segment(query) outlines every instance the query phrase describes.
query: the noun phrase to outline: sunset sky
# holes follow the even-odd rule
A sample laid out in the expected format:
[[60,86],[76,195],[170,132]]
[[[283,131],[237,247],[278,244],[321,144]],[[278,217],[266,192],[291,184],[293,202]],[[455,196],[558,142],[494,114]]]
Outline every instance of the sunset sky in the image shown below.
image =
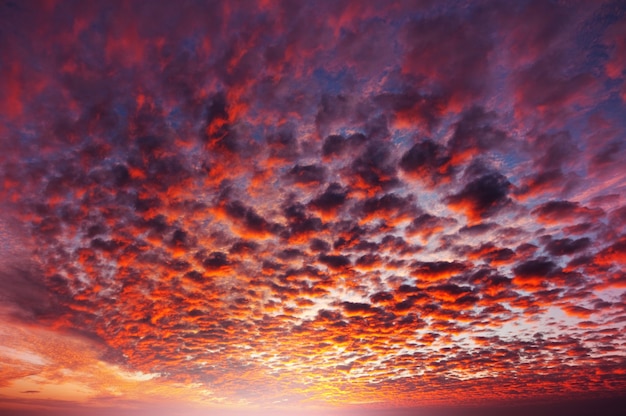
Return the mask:
[[0,415],[202,415],[395,416],[439,414],[517,406],[561,406],[618,409],[626,392],[626,4],[622,1],[555,0],[467,1],[260,0],[256,1],[6,1],[0,1]]

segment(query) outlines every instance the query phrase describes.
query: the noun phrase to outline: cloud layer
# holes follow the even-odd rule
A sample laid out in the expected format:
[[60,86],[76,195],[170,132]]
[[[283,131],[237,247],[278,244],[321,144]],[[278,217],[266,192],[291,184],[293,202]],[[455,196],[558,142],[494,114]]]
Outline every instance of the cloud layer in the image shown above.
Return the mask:
[[[90,344],[82,370],[98,361],[107,366],[80,400],[96,402],[174,397],[214,406],[354,406],[368,403],[383,407],[619,394],[626,390],[624,324],[626,299],[625,108],[624,8],[619,2],[558,4],[544,1],[459,3],[387,1],[257,2],[32,2],[2,2],[0,45],[0,170],[2,210],[2,312],[8,333],[37,333],[43,329]],[[61,370],[73,365],[42,347],[36,351],[14,335],[0,346],[0,400],[8,406],[38,394],[35,388],[15,393],[16,384],[81,379]],[[138,396],[112,372],[150,377],[151,396]],[[206,393],[183,392],[185,385]]]

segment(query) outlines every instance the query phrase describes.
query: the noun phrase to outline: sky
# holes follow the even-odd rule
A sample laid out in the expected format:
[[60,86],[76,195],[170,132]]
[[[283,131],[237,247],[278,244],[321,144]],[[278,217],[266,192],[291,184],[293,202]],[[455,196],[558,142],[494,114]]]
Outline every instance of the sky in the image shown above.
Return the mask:
[[0,6],[0,415],[31,415],[381,415],[502,414],[556,414],[556,409],[617,412],[626,408],[626,111],[626,5],[623,1],[533,0],[505,1],[320,0],[316,1],[4,1]]

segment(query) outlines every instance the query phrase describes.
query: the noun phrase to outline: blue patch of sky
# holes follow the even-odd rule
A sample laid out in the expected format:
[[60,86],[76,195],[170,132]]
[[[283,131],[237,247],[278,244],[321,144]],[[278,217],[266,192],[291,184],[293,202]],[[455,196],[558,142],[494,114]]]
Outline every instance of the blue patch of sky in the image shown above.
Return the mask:
[[205,35],[201,33],[195,33],[194,35],[186,38],[182,40],[178,46],[180,48],[180,52],[188,53],[192,55],[196,53]]
[[127,106],[121,103],[118,103],[113,106],[113,110],[116,115],[121,119],[127,119],[128,115],[128,111]]
[[175,131],[181,127],[181,121],[184,117],[184,114],[180,106],[174,106],[168,114],[167,113],[166,120],[167,124]]
[[332,73],[322,68],[318,68],[313,71],[313,77],[323,91],[327,94],[336,95],[345,94],[348,92],[345,87],[348,83],[350,75],[346,67],[335,73]]
[[626,117],[623,116],[626,112],[626,104],[620,96],[620,89],[625,81],[622,79],[615,79],[611,80],[607,80],[605,85],[610,92],[610,94],[606,100],[596,107],[600,112],[601,110],[603,116],[608,116],[619,125],[623,128],[626,127]]

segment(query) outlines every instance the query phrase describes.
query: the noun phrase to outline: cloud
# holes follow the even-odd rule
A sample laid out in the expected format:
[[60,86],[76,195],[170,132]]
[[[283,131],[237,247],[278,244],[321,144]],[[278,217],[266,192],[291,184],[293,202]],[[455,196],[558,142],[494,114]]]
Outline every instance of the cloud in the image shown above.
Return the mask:
[[427,279],[441,280],[457,274],[465,270],[467,266],[463,263],[457,262],[437,261],[439,262],[417,262],[412,265],[413,269],[412,273],[417,277],[423,277]]
[[623,237],[621,239],[600,251],[596,256],[595,261],[601,264],[610,264],[612,263],[623,264],[626,259],[626,241]]
[[448,143],[451,155],[451,164],[456,165],[485,152],[497,149],[505,146],[508,142],[505,131],[498,129],[495,119],[497,115],[493,112],[489,113],[480,107],[472,107],[463,113],[460,120],[456,123],[454,133]]
[[319,255],[319,261],[331,269],[336,270],[341,270],[345,268],[350,266],[352,263],[349,257],[340,255]]
[[290,170],[288,174],[290,179],[299,184],[319,184],[325,181],[326,172],[323,166],[315,165],[307,165],[303,166],[297,165]]
[[399,167],[411,177],[421,180],[428,187],[435,187],[442,183],[449,181],[453,171],[453,167],[451,163],[451,158],[442,146],[430,140],[426,140],[416,144],[402,156]]
[[564,200],[548,201],[534,209],[531,213],[537,216],[538,220],[546,224],[561,223],[569,223],[586,219],[596,219],[601,217],[605,214],[601,209],[595,208],[595,209],[582,206],[578,203]]
[[333,182],[326,189],[322,194],[311,200],[310,205],[312,208],[324,215],[334,215],[340,207],[345,203],[349,195],[347,189],[342,188],[340,184]]
[[548,283],[551,276],[557,270],[557,266],[553,261],[542,258],[537,259],[528,260],[521,263],[514,267],[513,271],[515,275],[515,282],[524,287],[528,286],[533,287],[545,287]]
[[572,255],[580,251],[585,249],[591,245],[591,240],[586,237],[574,240],[569,238],[561,239],[550,241],[546,247],[546,249],[552,256]]
[[[462,107],[466,100],[474,97],[481,92],[485,85],[483,76],[488,70],[488,55],[492,47],[490,39],[467,22],[453,15],[443,15],[432,18],[412,19],[405,26],[402,40],[406,48],[405,60],[402,65],[402,72],[422,77],[443,90],[449,97],[448,106]],[[481,20],[481,16],[475,15],[473,21],[478,24]]]
[[417,235],[421,236],[424,243],[433,235],[442,232],[448,227],[452,226],[457,222],[453,218],[437,217],[426,213],[418,216],[406,227],[406,234],[409,236],[413,236]]
[[445,199],[451,208],[464,212],[471,222],[477,222],[482,219],[491,217],[504,208],[510,205],[511,201],[508,195],[511,185],[509,181],[504,176],[499,173],[491,173],[482,176],[468,183],[460,192],[450,195]]
[[389,190],[399,185],[399,181],[396,175],[396,169],[392,163],[390,153],[385,146],[376,143],[372,143],[366,148],[362,154],[353,161],[347,174],[350,181],[355,189],[367,193]]

